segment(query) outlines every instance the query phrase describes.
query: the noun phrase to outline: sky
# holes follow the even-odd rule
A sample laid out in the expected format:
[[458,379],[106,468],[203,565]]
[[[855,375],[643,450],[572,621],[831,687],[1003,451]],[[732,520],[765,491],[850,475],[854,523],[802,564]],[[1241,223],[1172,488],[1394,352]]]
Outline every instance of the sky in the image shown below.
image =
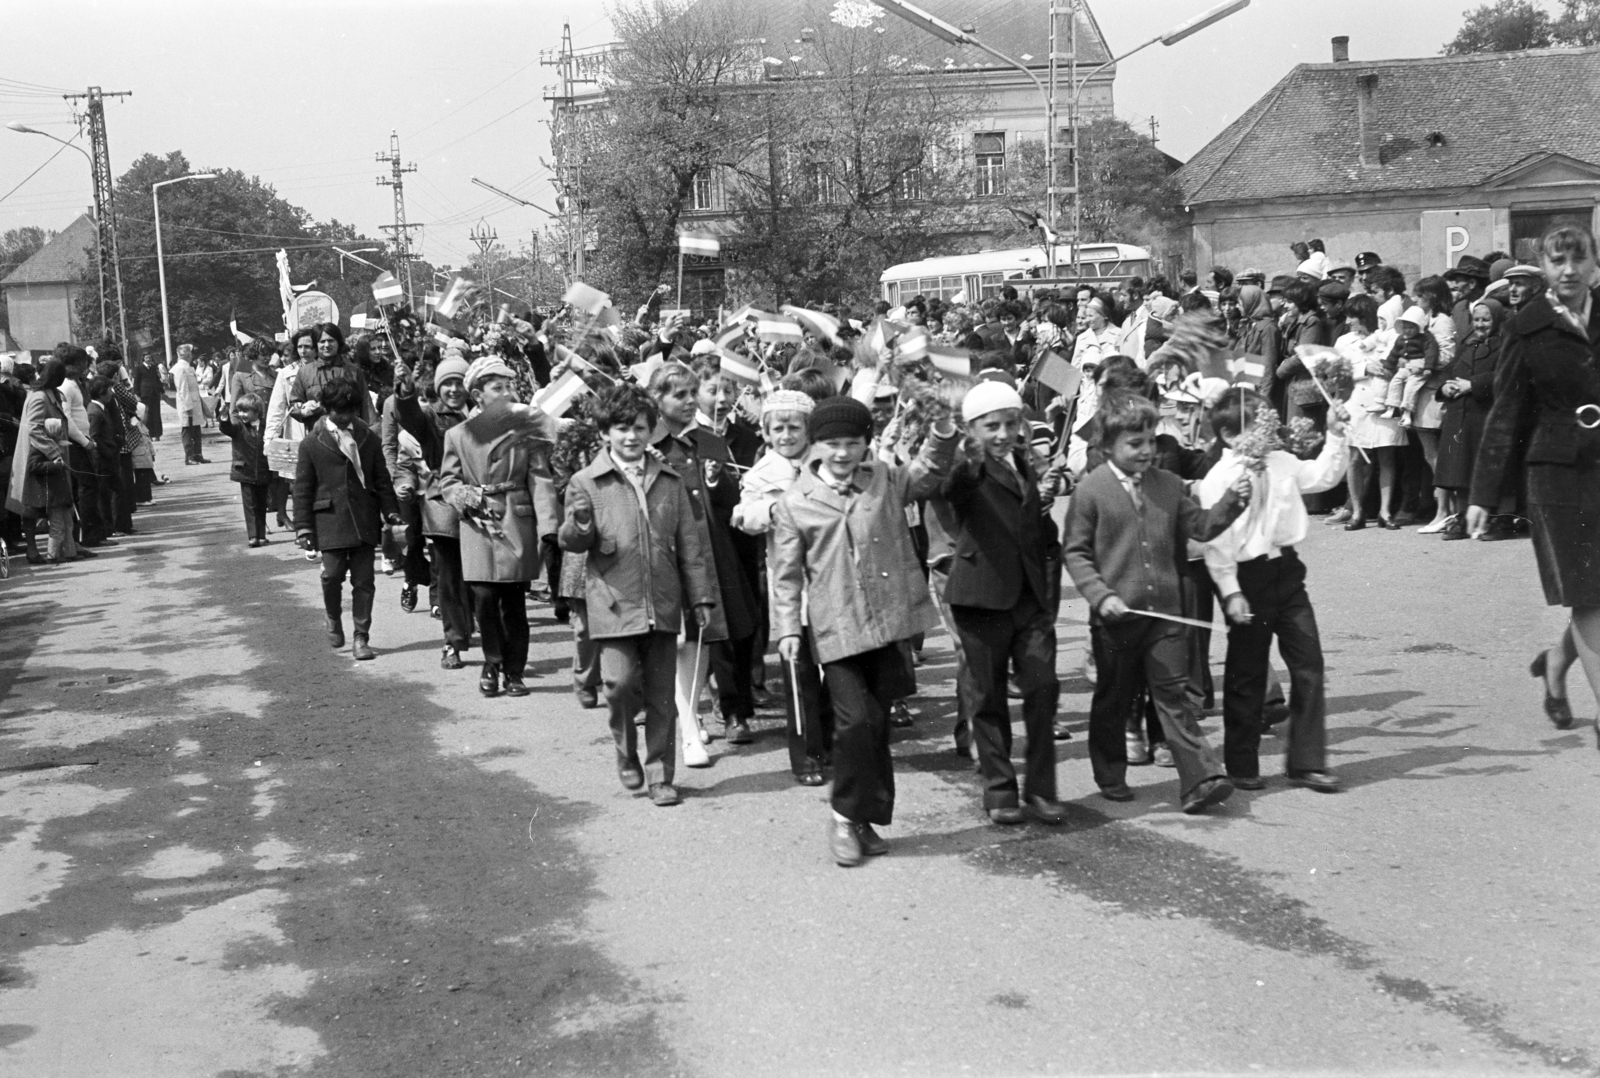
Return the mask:
[[[558,49],[564,21],[579,48],[611,40],[606,3],[596,0],[48,0],[0,0],[6,47],[0,80],[0,124],[18,121],[70,139],[75,129],[67,102],[15,84],[80,91],[90,85],[134,94],[106,105],[108,144],[117,175],[145,152],[183,151],[194,169],[235,168],[259,177],[318,219],[336,218],[376,237],[378,226],[392,223],[392,192],[374,181],[388,169],[374,160],[397,131],[403,157],[419,169],[405,177],[408,218],[421,224],[419,252],[437,263],[464,264],[474,247],[467,235],[481,220],[514,249],[547,219],[471,184],[474,176],[554,210],[548,151],[549,104],[542,98],[555,73],[539,63],[541,51]],[[1326,62],[1332,35],[1349,34],[1353,60],[1436,55],[1474,0],[1255,0],[1248,9],[1174,46],[1154,45],[1121,63],[1115,87],[1117,113],[1144,128],[1154,115],[1162,149],[1182,160],[1193,154],[1299,62]],[[93,202],[86,158],[43,137],[0,129],[0,232],[30,224],[59,231]],[[1089,0],[1114,53],[1124,51],[1208,7],[1206,0]],[[1038,8],[1042,38],[1049,0],[1015,0]]]

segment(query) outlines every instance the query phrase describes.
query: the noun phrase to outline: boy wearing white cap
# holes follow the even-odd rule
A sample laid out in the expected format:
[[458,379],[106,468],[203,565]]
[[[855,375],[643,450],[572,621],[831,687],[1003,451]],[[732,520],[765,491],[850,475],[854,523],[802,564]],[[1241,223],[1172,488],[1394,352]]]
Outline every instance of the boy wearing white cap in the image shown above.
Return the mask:
[[[1060,598],[1060,547],[1048,517],[1051,500],[1041,497],[1040,480],[1022,435],[1027,430],[1021,397],[1010,385],[993,381],[978,383],[963,399],[962,410],[968,441],[968,457],[956,465],[942,490],[959,526],[946,591],[965,661],[958,670],[958,690],[970,721],[984,783],[984,805],[993,823],[1020,824],[1026,811],[1045,823],[1060,824],[1066,813],[1057,798],[1053,726],[1059,697],[1055,624]],[[1016,770],[1010,758],[1011,721],[1007,699],[1007,671],[1014,662],[1022,698],[1026,738],[1026,798],[1020,800]]]

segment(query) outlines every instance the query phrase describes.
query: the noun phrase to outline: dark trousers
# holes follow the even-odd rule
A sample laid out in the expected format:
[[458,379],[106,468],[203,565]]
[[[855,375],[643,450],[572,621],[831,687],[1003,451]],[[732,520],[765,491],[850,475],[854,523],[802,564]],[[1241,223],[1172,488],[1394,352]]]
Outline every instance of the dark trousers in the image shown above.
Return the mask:
[[598,690],[601,685],[600,645],[590,637],[586,599],[568,598],[574,635],[574,656],[572,670],[574,690]]
[[469,586],[486,665],[498,666],[505,675],[521,677],[525,672],[529,647],[529,627],[526,610],[526,584],[522,582],[486,582],[472,581]]
[[406,586],[415,587],[419,586],[432,587],[432,582],[426,538],[423,534],[420,507],[414,500],[409,506],[402,505],[401,512],[405,520],[406,553],[403,562],[404,581]]
[[835,716],[832,809],[852,822],[887,825],[893,822],[894,782],[887,715],[890,704],[911,694],[916,685],[909,682],[904,656],[896,643],[823,664],[827,688],[833,701]]
[[1239,587],[1253,614],[1250,625],[1230,627],[1224,677],[1224,757],[1229,775],[1258,776],[1263,704],[1267,689],[1271,640],[1276,635],[1281,656],[1288,669],[1290,683],[1286,767],[1292,771],[1322,771],[1326,765],[1326,705],[1324,662],[1314,611],[1305,587],[1306,568],[1295,552],[1287,547],[1278,559],[1260,559],[1238,564]]
[[[832,763],[833,738],[836,720],[830,694],[822,683],[820,670],[815,659],[815,647],[808,629],[801,637],[800,652],[794,665],[782,664],[788,748],[792,771],[797,775],[820,770]],[[796,677],[798,681],[800,705],[804,713],[797,717],[795,706]]]
[[69,447],[68,459],[71,470],[74,504],[78,518],[80,543],[97,543],[109,534],[108,522],[101,517],[100,478],[97,472],[95,457],[82,447],[74,444]]
[[[945,598],[949,577],[948,568],[930,567],[929,575],[931,593],[939,608],[955,658],[958,686],[966,663],[961,637],[954,620],[953,610]],[[975,753],[972,743],[967,702],[959,690],[956,696],[957,706],[957,720],[952,733],[957,750],[964,754]]]
[[643,770],[648,784],[672,783],[675,772],[677,717],[675,698],[677,643],[674,632],[651,632],[638,635],[600,640],[600,666],[619,765],[638,766],[636,716],[644,711],[646,752]]
[[1188,652],[1187,628],[1134,615],[1121,623],[1091,626],[1091,639],[1097,666],[1097,680],[1091,707],[1089,751],[1095,781],[1101,788],[1125,782],[1127,764],[1126,737],[1127,719],[1141,685],[1149,692],[1179,775],[1180,793],[1186,796],[1201,781],[1224,774],[1221,764],[1198,724],[1197,713],[1186,692]]
[[[1191,704],[1198,713],[1214,705],[1214,687],[1210,664],[1210,649],[1212,630],[1191,628],[1184,633],[1187,655],[1187,678],[1186,689]],[[1186,561],[1180,576],[1180,593],[1184,616],[1207,622],[1213,620],[1215,605],[1213,584],[1203,558]],[[1128,729],[1131,734],[1142,730],[1151,745],[1164,742],[1159,716],[1149,694],[1142,690]]]
[[266,521],[270,495],[268,485],[241,482],[239,484],[248,540],[266,540]]
[[269,490],[270,506],[276,517],[278,525],[283,528],[289,528],[287,513],[288,501],[291,490],[291,483],[287,478],[274,474],[269,483]]
[[709,665],[717,686],[719,710],[724,721],[754,718],[755,711],[751,673],[751,655],[754,644],[754,634],[738,640],[725,640],[709,644]]
[[326,550],[321,551],[322,567],[321,574],[325,611],[329,618],[336,621],[342,617],[342,586],[348,573],[351,585],[351,603],[354,633],[368,635],[370,631],[375,589],[374,563],[375,547],[362,546],[348,549]]
[[135,480],[135,504],[149,504],[153,502],[153,487],[155,482],[156,474],[154,468],[136,468],[134,472]]
[[121,482],[121,476],[116,464],[112,462],[105,462],[99,477],[97,492],[97,501],[100,535],[103,539],[113,531],[122,530],[117,526],[118,516],[118,501]]
[[146,431],[153,440],[160,440],[163,435],[163,427],[161,409],[163,399],[159,396],[141,398],[146,410],[145,423]]
[[431,538],[432,550],[432,601],[439,607],[446,643],[460,650],[468,649],[473,631],[472,599],[463,578],[459,539],[436,536]]
[[184,425],[180,431],[181,439],[186,461],[199,461],[202,457],[202,441],[201,430],[200,426]]
[[114,530],[127,534],[133,531],[133,517],[136,503],[137,483],[131,455],[122,453],[119,457],[119,468],[118,481],[115,494]]
[[1026,739],[1026,788],[1028,796],[1056,800],[1057,794],[1053,725],[1059,699],[1059,681],[1055,672],[1056,646],[1055,617],[1027,592],[1012,610],[990,610],[964,606],[951,607],[965,660],[958,672],[958,691],[970,720],[984,786],[984,808],[1018,807],[1019,795],[1016,769],[1011,759],[1012,733],[1007,691],[1008,672],[1014,662],[1022,698],[1022,714]]

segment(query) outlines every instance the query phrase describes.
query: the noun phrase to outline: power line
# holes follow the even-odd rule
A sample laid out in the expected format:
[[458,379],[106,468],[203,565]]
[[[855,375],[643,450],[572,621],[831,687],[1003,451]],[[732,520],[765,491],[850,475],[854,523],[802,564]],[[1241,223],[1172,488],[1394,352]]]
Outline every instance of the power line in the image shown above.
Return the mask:
[[465,109],[538,63],[537,58],[518,69],[464,104],[449,112],[409,135],[408,138],[414,138],[436,126],[443,121]]
[[517,106],[491,121],[447,143],[425,153],[424,156],[432,156],[460,143],[468,139],[527,107],[540,101],[543,97],[536,97]]
[[2,203],[11,195],[41,171],[68,147],[71,143],[65,143],[31,173],[4,195],[0,195],[0,203]]

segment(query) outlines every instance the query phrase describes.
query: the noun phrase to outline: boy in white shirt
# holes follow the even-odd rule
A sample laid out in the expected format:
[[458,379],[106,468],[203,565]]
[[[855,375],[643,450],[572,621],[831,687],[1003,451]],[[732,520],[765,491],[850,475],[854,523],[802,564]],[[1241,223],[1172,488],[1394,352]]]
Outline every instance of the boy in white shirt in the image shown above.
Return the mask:
[[[1340,781],[1326,768],[1326,703],[1323,655],[1314,612],[1305,586],[1306,570],[1294,547],[1306,538],[1309,522],[1302,496],[1332,489],[1344,475],[1348,461],[1344,410],[1338,407],[1329,415],[1325,443],[1316,460],[1302,460],[1279,448],[1269,452],[1255,477],[1250,509],[1206,546],[1205,561],[1221,595],[1230,625],[1224,677],[1224,761],[1229,779],[1237,789],[1262,789],[1258,755],[1272,639],[1275,635],[1290,678],[1290,714],[1287,724],[1286,774],[1290,782],[1322,792],[1337,792]],[[1236,450],[1242,431],[1250,429],[1262,398],[1242,392],[1229,392],[1212,410],[1212,425],[1227,449],[1196,489],[1203,507],[1213,506],[1255,461]]]

